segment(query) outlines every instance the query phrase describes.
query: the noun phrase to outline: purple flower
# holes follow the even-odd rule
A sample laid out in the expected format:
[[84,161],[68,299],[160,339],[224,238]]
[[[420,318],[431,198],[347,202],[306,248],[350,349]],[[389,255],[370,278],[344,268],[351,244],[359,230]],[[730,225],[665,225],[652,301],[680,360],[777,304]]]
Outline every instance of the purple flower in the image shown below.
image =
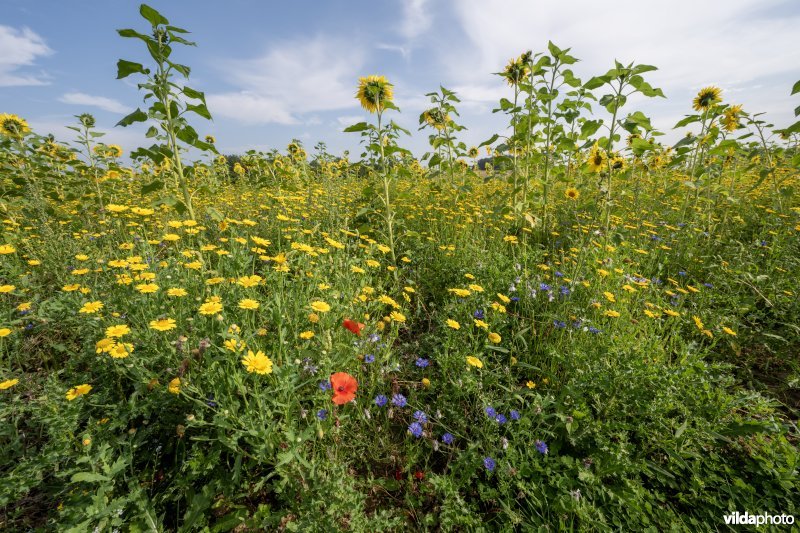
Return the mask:
[[562,329],[566,327],[566,323],[562,321],[556,320],[554,320],[553,325],[554,323],[554,327],[558,329]]
[[319,409],[316,415],[319,420],[325,420],[327,417],[327,410],[323,409]]
[[376,406],[381,407],[385,406],[387,404],[388,400],[388,399],[385,395],[379,394],[374,398],[374,402]]
[[519,411],[515,410],[511,410],[510,412],[510,416],[512,420],[519,420],[521,415],[520,415]]
[[319,386],[320,390],[325,391],[329,390],[331,389],[331,385],[329,381],[323,381],[319,383]]
[[592,326],[591,325],[588,329],[589,332],[593,334],[597,334],[601,333],[601,330],[598,329]]
[[505,424],[507,422],[507,418],[506,416],[502,414],[498,414],[495,418],[496,422],[501,425]]
[[563,277],[564,275],[563,273],[559,271],[555,271],[554,274],[557,277]]
[[408,430],[413,436],[418,438],[422,436],[423,432],[423,428],[421,424],[418,422],[413,422],[408,426]]
[[420,368],[425,368],[429,366],[429,360],[424,358],[417,358],[415,362],[416,366]]
[[486,406],[485,411],[486,415],[491,418],[495,418],[497,414],[496,410],[491,406]]
[[565,285],[560,287],[559,291],[562,296],[568,296],[571,292],[568,286]]
[[484,467],[490,472],[494,470],[496,466],[496,464],[495,460],[490,457],[485,457],[483,461]]
[[535,446],[538,452],[542,454],[547,454],[548,452],[548,448],[547,444],[540,440],[536,440],[535,442]]
[[543,283],[540,283],[539,290],[542,291],[549,291],[551,290],[551,286],[547,284]]
[[452,434],[448,432],[444,434],[443,434],[441,438],[442,442],[449,445],[453,443],[454,442],[454,438]]
[[370,334],[368,338],[369,342],[375,343],[379,342],[381,338],[379,334],[373,333],[374,334]]
[[479,320],[483,320],[485,316],[484,311],[483,309],[477,309],[473,314],[474,318]]
[[414,412],[413,416],[418,422],[422,423],[426,423],[428,420],[427,414],[420,410],[418,410]]
[[397,407],[405,407],[407,403],[407,401],[406,397],[401,394],[394,394],[392,397],[392,404],[396,406]]
[[375,356],[371,354],[368,354],[364,356],[364,363],[369,364],[374,362],[375,360]]

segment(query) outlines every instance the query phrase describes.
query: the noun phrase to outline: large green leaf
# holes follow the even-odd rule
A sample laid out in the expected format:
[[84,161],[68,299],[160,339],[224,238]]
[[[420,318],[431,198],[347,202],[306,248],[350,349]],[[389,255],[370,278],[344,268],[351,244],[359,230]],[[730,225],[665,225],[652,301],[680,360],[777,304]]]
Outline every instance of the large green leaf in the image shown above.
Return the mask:
[[165,25],[169,24],[169,21],[155,9],[143,3],[140,7],[140,14],[154,26],[161,25]]
[[137,110],[128,115],[119,121],[116,125],[125,127],[135,122],[142,122],[146,121],[148,117],[146,113],[137,108]]
[[117,79],[122,79],[134,73],[139,73],[146,74],[149,72],[142,64],[120,59],[117,64],[118,73],[117,74]]

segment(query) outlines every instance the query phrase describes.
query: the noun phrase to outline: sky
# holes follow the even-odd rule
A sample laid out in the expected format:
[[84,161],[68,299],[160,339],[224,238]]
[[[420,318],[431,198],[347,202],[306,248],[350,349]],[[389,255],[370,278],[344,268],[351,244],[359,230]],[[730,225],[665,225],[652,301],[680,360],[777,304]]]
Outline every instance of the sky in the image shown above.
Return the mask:
[[[661,87],[668,99],[630,98],[624,112],[644,111],[669,142],[682,137],[688,129],[671,130],[675,123],[690,112],[693,96],[707,84],[721,87],[724,102],[742,104],[748,113],[764,112],[767,120],[782,128],[792,123],[800,98],[789,93],[800,76],[800,0],[671,0],[667,2],[616,0],[604,4],[586,0],[330,0],[278,2],[251,0],[151,0],[151,4],[175,25],[189,30],[198,47],[176,47],[172,58],[192,68],[189,86],[205,92],[213,121],[191,120],[200,135],[214,134],[219,151],[226,154],[285,147],[295,137],[310,150],[321,140],[332,154],[360,154],[358,134],[341,132],[346,126],[370,118],[354,98],[360,76],[384,74],[395,87],[395,100],[402,112],[390,117],[413,133],[399,142],[420,157],[428,148],[428,132],[418,130],[418,115],[431,104],[425,95],[444,85],[460,98],[458,122],[467,128],[458,135],[470,147],[507,128],[507,117],[492,112],[500,98],[513,96],[511,88],[497,75],[510,59],[525,51],[546,51],[548,39],[581,60],[572,69],[584,81],[613,67],[614,60],[655,65],[660,70],[644,75],[653,87]],[[116,63],[119,58],[147,64],[148,54],[139,40],[119,38],[115,30],[128,27],[147,33],[149,24],[138,15],[139,2],[124,0],[0,0],[0,111],[20,115],[40,134],[52,133],[61,141],[70,141],[75,134],[64,127],[76,123],[75,114],[94,113],[105,142],[121,144],[127,151],[150,144],[142,127],[114,127],[121,118],[143,104],[136,77],[116,80]],[[608,120],[601,108],[596,114]]]

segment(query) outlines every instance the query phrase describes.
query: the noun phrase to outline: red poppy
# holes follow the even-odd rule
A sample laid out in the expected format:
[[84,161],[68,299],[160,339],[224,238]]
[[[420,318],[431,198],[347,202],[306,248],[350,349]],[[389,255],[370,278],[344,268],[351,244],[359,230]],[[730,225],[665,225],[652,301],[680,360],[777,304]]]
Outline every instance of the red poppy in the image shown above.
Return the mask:
[[425,475],[424,471],[420,470],[417,470],[414,475],[416,479],[421,481],[422,480],[424,479]]
[[351,401],[355,398],[356,392],[358,388],[357,380],[352,376],[344,372],[338,372],[331,375],[330,380],[334,394],[332,401],[338,405],[342,405]]
[[365,324],[354,321],[348,318],[343,321],[343,326],[354,334],[361,336],[361,331],[365,326]]

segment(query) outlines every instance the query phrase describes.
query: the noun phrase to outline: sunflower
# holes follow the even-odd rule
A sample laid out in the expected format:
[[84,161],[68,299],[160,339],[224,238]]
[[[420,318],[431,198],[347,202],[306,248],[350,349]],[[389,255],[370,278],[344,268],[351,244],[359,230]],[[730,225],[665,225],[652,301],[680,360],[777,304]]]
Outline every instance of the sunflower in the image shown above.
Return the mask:
[[614,153],[611,158],[610,162],[612,170],[623,170],[627,167],[627,162],[622,156],[617,153]]
[[724,129],[728,132],[732,132],[740,127],[738,119],[742,111],[743,105],[732,105],[726,109],[722,118],[721,123]]
[[475,159],[479,157],[479,150],[478,148],[473,146],[469,148],[467,152],[467,156],[470,158]]
[[570,187],[565,190],[565,195],[568,199],[572,200],[576,200],[579,199],[580,195],[580,191],[574,187]]
[[606,165],[607,156],[597,143],[595,143],[590,151],[589,156],[587,163],[590,171],[595,173],[600,171]]
[[716,104],[721,102],[721,88],[710,86],[700,90],[693,102],[693,107],[697,112],[706,111]]
[[438,130],[442,130],[450,123],[451,119],[447,113],[443,113],[441,109],[437,108],[432,108],[423,112],[420,123],[423,121]]
[[371,75],[359,78],[359,85],[356,97],[364,109],[371,113],[378,112],[382,112],[385,107],[385,102],[391,102],[393,99],[393,87],[384,76]]
[[507,65],[501,75],[506,78],[508,85],[515,86],[521,82],[530,72],[528,67],[522,56],[518,58],[512,58]]
[[10,137],[15,137],[20,138],[30,131],[30,128],[25,120],[15,115],[2,113],[4,114],[0,114],[0,134]]

